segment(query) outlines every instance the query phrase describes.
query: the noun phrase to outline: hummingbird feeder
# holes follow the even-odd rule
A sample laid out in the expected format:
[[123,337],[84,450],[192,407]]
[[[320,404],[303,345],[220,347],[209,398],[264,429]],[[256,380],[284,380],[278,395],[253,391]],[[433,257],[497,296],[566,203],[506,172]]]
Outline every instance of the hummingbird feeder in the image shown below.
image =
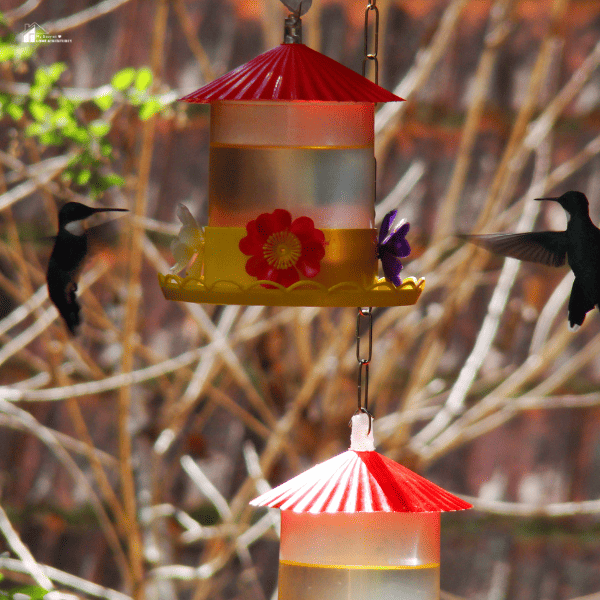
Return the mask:
[[[385,215],[378,233],[375,226],[374,106],[378,103],[403,100],[373,82],[301,43],[301,15],[310,5],[310,0],[281,0],[293,13],[285,20],[284,43],[183,98],[184,102],[210,103],[209,205],[208,224],[201,233],[191,213],[181,204],[178,214],[183,226],[172,250],[177,261],[170,274],[158,275],[166,299],[213,304],[288,306],[377,307],[416,304],[425,280],[400,279],[401,259],[410,253],[407,222],[393,226],[396,210]],[[351,449],[311,469],[254,500],[251,504],[282,509],[279,575],[279,600],[368,600],[431,600],[439,598],[440,512],[467,509],[470,505],[375,451],[368,402],[368,379],[372,345],[372,308],[357,309],[358,410],[352,419]],[[368,323],[368,351],[360,349],[361,322]],[[379,24],[374,0],[370,1],[365,14],[365,25],[373,11]],[[376,53],[368,53],[365,33],[365,59],[376,59]],[[385,277],[377,277],[380,259]]]
[[333,600],[433,600],[439,599],[440,539],[440,512],[470,509],[471,505],[375,451],[370,416],[360,412],[352,418],[351,446],[349,450],[314,467],[251,501],[253,505],[281,509],[281,536],[279,570],[279,600],[313,600],[318,597]]
[[337,62],[301,43],[301,21],[297,12],[285,20],[285,42],[181,99],[189,103],[210,103],[209,199],[208,220],[201,246],[189,249],[196,257],[184,278],[175,273],[158,276],[166,299],[215,304],[290,306],[387,306],[415,304],[425,281],[378,278],[378,249],[375,213],[374,103],[397,102],[402,99]]

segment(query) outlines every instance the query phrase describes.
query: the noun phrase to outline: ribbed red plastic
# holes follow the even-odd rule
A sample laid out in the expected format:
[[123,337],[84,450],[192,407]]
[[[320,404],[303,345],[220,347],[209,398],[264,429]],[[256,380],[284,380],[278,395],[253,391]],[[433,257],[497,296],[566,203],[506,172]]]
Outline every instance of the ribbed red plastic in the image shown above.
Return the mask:
[[310,469],[253,500],[252,505],[269,507],[305,513],[406,512],[442,512],[469,509],[473,506],[399,464],[373,451],[360,452],[349,450]]
[[383,102],[402,101],[402,99],[334,60],[301,44],[283,44],[260,55],[252,60],[180,99],[192,103],[208,103],[225,100],[311,101],[360,102]]

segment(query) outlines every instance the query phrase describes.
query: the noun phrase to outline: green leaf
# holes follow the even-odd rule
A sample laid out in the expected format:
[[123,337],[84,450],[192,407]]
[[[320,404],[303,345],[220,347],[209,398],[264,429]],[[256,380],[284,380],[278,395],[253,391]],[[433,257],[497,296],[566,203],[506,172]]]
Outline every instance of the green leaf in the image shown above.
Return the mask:
[[41,102],[34,102],[29,103],[29,113],[33,116],[35,120],[40,122],[48,120],[53,115],[53,111],[50,107],[46,105]]
[[51,89],[47,86],[34,83],[30,88],[29,95],[31,99],[38,102],[42,102],[48,94]]
[[46,88],[50,87],[53,82],[46,70],[46,69],[42,68],[38,68],[35,73],[35,77],[34,78],[35,84]]
[[61,62],[54,63],[45,69],[51,81],[54,83],[59,79],[61,75],[67,68],[66,64]]
[[103,111],[110,109],[114,101],[112,93],[106,93],[102,95],[95,97],[94,100],[95,104]]
[[112,86],[116,89],[122,91],[128,88],[133,82],[136,76],[136,72],[134,68],[130,67],[127,67],[116,73],[113,77],[111,81]]
[[99,138],[103,137],[110,131],[111,125],[107,122],[99,119],[93,121],[89,123],[89,130],[92,136]]
[[144,102],[140,110],[139,115],[140,119],[144,120],[148,119],[157,113],[162,109],[162,104],[157,98],[153,97],[148,100]]
[[73,118],[69,110],[63,109],[59,109],[52,114],[51,120],[51,124],[56,127],[60,129],[76,123]]
[[75,111],[76,107],[82,103],[82,99],[72,99],[67,97],[63,95],[59,95],[57,99],[59,108],[72,113]]
[[89,181],[91,177],[91,172],[89,169],[85,169],[80,171],[77,175],[77,176],[76,180],[79,185],[86,185]]
[[0,62],[4,62],[10,60],[14,57],[15,53],[15,48],[13,44],[5,43],[0,43]]
[[60,145],[64,141],[61,135],[55,131],[47,131],[40,135],[39,138],[40,143],[46,146]]
[[70,124],[63,128],[63,134],[70,139],[78,143],[83,145],[87,145],[90,140],[90,136],[86,129],[82,127],[79,127],[73,124]]
[[42,134],[46,131],[46,127],[40,123],[36,122],[28,125],[25,130],[25,135],[30,137],[34,136],[38,136]]
[[125,179],[115,173],[102,176],[102,180],[106,187],[117,186],[122,187],[125,183]]
[[151,70],[147,67],[143,67],[139,69],[139,70],[135,79],[135,88],[139,91],[144,91],[148,89],[152,83],[153,77]]
[[91,192],[94,193],[94,192],[99,196],[105,191],[109,188],[113,186],[123,186],[125,182],[124,178],[123,178],[115,173],[111,173],[107,175],[100,175],[94,178],[91,184]]
[[43,600],[44,596],[49,593],[49,591],[39,586],[20,586],[9,590],[10,599],[13,598],[16,593],[24,594],[29,596],[31,600]]
[[112,145],[108,142],[104,140],[100,143],[100,153],[105,157],[109,157],[112,153]]
[[5,108],[6,113],[14,120],[16,121],[20,120],[24,113],[24,109],[20,106],[13,103],[9,103]]

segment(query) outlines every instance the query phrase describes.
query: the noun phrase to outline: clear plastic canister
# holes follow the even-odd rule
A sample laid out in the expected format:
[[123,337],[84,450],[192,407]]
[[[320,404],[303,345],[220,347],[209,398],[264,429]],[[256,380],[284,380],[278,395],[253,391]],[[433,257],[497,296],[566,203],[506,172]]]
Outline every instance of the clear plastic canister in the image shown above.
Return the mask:
[[280,208],[287,209],[294,217],[309,216],[319,228],[372,229],[374,219],[375,163],[373,150],[374,128],[374,107],[371,103],[306,102],[260,102],[224,101],[211,104],[211,134],[209,166],[209,226],[214,227],[241,227],[259,214]]
[[316,514],[282,511],[282,519],[279,576],[279,600],[313,600],[326,598],[330,600],[438,600],[439,591],[440,513],[408,513],[386,512],[358,513],[326,513]]

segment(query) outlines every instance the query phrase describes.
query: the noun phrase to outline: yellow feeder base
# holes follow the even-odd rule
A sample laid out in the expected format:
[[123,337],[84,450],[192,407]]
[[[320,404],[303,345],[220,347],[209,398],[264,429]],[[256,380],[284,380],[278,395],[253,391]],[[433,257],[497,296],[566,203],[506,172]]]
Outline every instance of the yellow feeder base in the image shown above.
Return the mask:
[[[207,286],[202,279],[196,279],[188,276],[184,278],[169,274],[165,275],[158,273],[160,286],[166,299],[209,304],[239,305],[281,306],[332,307],[384,307],[413,305],[418,301],[425,284],[425,279],[406,278],[398,288],[381,277],[372,285],[366,288],[354,282],[341,282],[329,288],[314,281],[301,280],[286,288],[271,281],[256,281],[248,285],[241,285],[233,281],[221,280]],[[265,289],[261,284],[267,284],[276,289]]]

